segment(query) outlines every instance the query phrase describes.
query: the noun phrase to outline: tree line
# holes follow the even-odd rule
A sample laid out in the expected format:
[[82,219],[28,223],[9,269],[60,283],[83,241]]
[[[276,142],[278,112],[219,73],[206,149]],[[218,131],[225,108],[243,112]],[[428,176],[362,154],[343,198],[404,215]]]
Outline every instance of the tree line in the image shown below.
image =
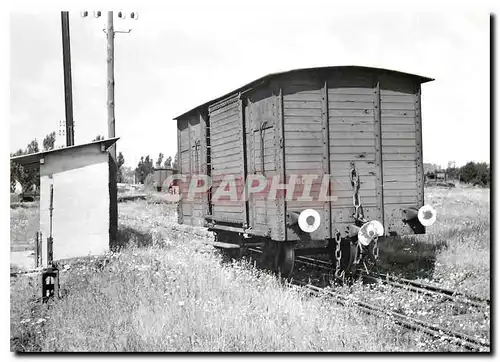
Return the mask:
[[148,176],[153,174],[155,168],[164,168],[177,170],[178,167],[177,162],[177,153],[172,161],[172,156],[168,156],[164,161],[164,153],[159,153],[158,157],[153,165],[153,159],[148,155],[142,156],[137,166],[134,171],[136,179],[136,182],[144,184],[147,180]]
[[[461,167],[447,168],[444,170],[447,174],[449,179],[455,179],[461,182],[474,185],[474,186],[489,187],[491,183],[491,173],[490,164],[483,162],[469,162]],[[432,177],[434,173],[427,172],[427,176]]]
[[[40,180],[39,167],[31,168],[26,168],[11,160],[10,165],[10,191],[15,192],[16,182],[19,182],[23,193],[31,190],[36,192],[39,188],[40,184]],[[25,149],[20,149],[10,154],[10,157],[14,157],[24,155],[41,152],[38,141],[36,138],[27,145]],[[48,151],[55,149],[56,132],[54,131],[45,136],[42,142],[42,151]],[[123,182],[124,176],[124,166],[125,160],[123,155],[120,151],[117,157],[118,182]],[[104,136],[98,135],[91,142],[104,140]]]
[[[23,192],[39,188],[40,184],[39,175],[39,167],[27,169],[15,162],[11,161],[10,164],[10,188],[12,193],[15,190],[16,182],[20,184]],[[25,149],[19,149],[9,155],[12,157],[35,153],[40,152],[40,147],[36,138],[29,143]],[[42,142],[43,151],[49,151],[55,148],[56,132],[52,132],[45,136]]]

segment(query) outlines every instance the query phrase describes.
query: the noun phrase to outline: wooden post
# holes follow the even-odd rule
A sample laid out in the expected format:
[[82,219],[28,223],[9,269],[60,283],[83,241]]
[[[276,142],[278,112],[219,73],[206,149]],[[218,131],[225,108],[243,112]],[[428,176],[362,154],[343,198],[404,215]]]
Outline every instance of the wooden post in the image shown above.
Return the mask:
[[68,11],[62,11],[61,14],[62,36],[63,58],[64,85],[65,95],[65,104],[66,126],[66,145],[70,146],[74,145],[74,132],[73,113],[72,90],[71,63],[70,41],[69,20],[69,15]]
[[[108,14],[107,31],[106,30],[107,38],[107,95],[108,125],[108,138],[115,138],[115,119],[114,88],[115,84],[114,79],[114,36],[115,34],[113,24],[113,12],[109,10]],[[114,143],[109,149],[109,151],[115,163],[116,163],[116,146]]]

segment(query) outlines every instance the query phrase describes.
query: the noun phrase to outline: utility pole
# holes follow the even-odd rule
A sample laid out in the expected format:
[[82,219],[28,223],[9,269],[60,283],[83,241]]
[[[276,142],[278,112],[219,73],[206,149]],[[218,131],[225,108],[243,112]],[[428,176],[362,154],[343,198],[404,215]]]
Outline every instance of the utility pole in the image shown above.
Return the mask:
[[[107,39],[107,103],[108,125],[108,138],[115,138],[115,121],[114,98],[114,40],[113,13],[112,11],[108,11],[107,27],[106,31]],[[117,159],[116,154],[116,149],[115,145],[112,145],[109,150],[111,156],[116,163]]]
[[[115,95],[114,88],[115,90],[114,69],[114,38],[116,33],[131,33],[131,28],[127,31],[114,31],[114,15],[113,11],[108,11],[107,22],[106,29],[102,29],[106,33],[107,43],[107,108],[108,130],[108,137],[111,138],[115,137]],[[117,156],[116,155],[116,144],[115,144],[108,149],[116,165]],[[126,12],[118,11],[118,18],[122,19],[126,19]],[[129,15],[131,19],[136,20],[138,19],[138,14],[132,11]],[[94,16],[97,18],[101,17],[101,11],[94,11]],[[88,16],[88,11],[83,11],[81,14],[83,18]]]
[[69,15],[68,11],[62,11],[61,14],[62,39],[63,57],[64,88],[65,94],[66,138],[66,146],[70,146],[74,145],[74,130],[73,111],[72,88],[71,63],[70,40],[69,19]]

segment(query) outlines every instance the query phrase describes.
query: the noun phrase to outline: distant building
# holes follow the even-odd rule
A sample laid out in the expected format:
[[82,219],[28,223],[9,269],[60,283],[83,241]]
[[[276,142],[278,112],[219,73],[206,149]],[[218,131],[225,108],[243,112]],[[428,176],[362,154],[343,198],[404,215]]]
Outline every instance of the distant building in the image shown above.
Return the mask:
[[52,184],[53,190],[53,214],[52,221],[53,255],[53,261],[91,255],[99,255],[108,251],[111,245],[116,242],[117,226],[117,205],[116,168],[111,173],[112,167],[107,149],[119,139],[113,138],[94,142],[10,158],[26,168],[40,168],[40,230],[42,234],[42,266],[47,266],[47,239],[50,235],[50,190]]
[[154,178],[153,178],[155,186],[157,190],[158,191],[162,191],[162,189],[166,187],[167,188],[171,186],[172,185],[164,185],[165,182],[167,178],[175,173],[175,171],[171,168],[155,168],[154,171]]
[[423,164],[424,170],[424,174],[432,173],[436,171],[437,170],[437,166],[434,164],[429,163],[425,163]]

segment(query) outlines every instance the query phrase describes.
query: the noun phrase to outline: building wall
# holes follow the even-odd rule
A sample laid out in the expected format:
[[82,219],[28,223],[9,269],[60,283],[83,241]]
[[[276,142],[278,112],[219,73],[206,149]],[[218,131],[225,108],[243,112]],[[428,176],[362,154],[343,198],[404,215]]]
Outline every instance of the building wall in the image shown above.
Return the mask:
[[40,166],[40,227],[43,234],[43,265],[47,265],[47,239],[49,235],[49,225],[50,185],[53,184],[53,216],[52,227],[54,260],[101,254],[109,250],[110,242],[110,233],[116,228],[110,228],[110,196],[109,185],[108,152],[101,152],[100,145],[98,144],[82,148],[68,150],[46,155],[44,161]]

